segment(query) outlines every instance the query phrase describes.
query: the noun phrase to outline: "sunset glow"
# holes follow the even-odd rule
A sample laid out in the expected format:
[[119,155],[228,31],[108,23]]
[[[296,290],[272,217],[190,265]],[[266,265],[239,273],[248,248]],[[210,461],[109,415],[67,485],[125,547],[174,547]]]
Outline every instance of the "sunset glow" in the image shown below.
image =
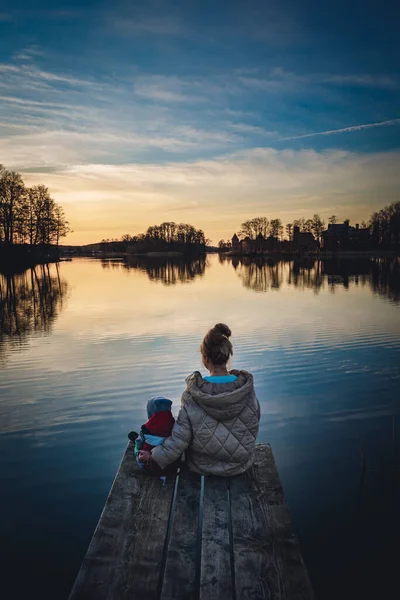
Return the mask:
[[[149,225],[163,220],[184,221],[203,229],[214,242],[231,236],[243,220],[260,214],[288,221],[317,212],[326,220],[331,213],[355,222],[368,219],[372,211],[398,199],[399,184],[400,81],[396,61],[394,24],[371,12],[346,7],[346,23],[344,27],[339,4],[328,20],[310,7],[302,13],[293,1],[283,8],[280,3],[255,2],[245,11],[239,2],[230,3],[228,12],[219,4],[203,14],[186,3],[116,3],[112,8],[104,3],[58,6],[57,12],[43,0],[33,13],[25,2],[13,3],[7,1],[0,16],[0,163],[21,173],[27,185],[45,183],[55,200],[63,205],[73,230],[65,243],[81,244],[143,231]],[[306,15],[313,14],[315,22],[307,22]],[[386,38],[377,55],[376,48]]]

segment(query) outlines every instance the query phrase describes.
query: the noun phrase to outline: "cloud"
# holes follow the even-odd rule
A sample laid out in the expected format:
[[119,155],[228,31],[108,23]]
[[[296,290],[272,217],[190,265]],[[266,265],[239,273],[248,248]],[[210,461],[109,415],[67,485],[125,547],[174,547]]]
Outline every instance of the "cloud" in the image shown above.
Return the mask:
[[53,195],[64,207],[75,232],[69,239],[70,243],[91,242],[111,235],[118,236],[128,231],[132,233],[146,229],[151,221],[168,220],[171,212],[179,214],[179,219],[203,228],[214,241],[230,236],[246,218],[264,214],[270,218],[281,217],[285,222],[318,212],[325,218],[334,213],[340,217],[359,221],[368,218],[375,209],[380,207],[382,196],[387,204],[397,198],[400,179],[398,168],[400,152],[364,154],[334,150],[324,152],[283,150],[279,151],[271,148],[258,148],[213,159],[188,162],[157,164],[126,164],[122,165],[84,164],[72,166],[47,175],[33,172],[25,173],[24,178],[29,185],[42,182],[49,186]]
[[263,74],[259,68],[255,73],[239,71],[237,79],[240,84],[246,87],[259,91],[273,92],[288,91],[297,91],[309,86],[331,88],[334,86],[359,87],[367,87],[371,88],[395,90],[400,88],[400,80],[398,76],[390,75],[372,75],[367,73],[355,74],[303,73],[299,73],[288,71],[281,67],[276,67]]
[[276,131],[271,131],[267,130],[262,127],[249,124],[245,123],[229,123],[228,125],[233,131],[240,133],[248,133],[270,137],[278,135]]
[[[18,170],[40,166],[65,168],[72,164],[79,164],[94,161],[106,164],[110,156],[121,159],[128,154],[133,154],[138,157],[151,149],[159,149],[169,153],[185,152],[205,147],[216,150],[224,148],[236,140],[233,134],[210,130],[206,131],[189,126],[177,125],[172,129],[162,126],[151,131],[138,129],[129,131],[115,130],[105,127],[82,127],[78,131],[57,129],[57,120],[54,121],[54,128],[48,130],[40,128],[41,119],[35,123],[30,115],[30,125],[23,128],[20,124],[8,123],[0,124],[0,130],[16,125],[19,131],[8,135],[4,132],[0,139],[0,155],[7,157],[7,166]],[[49,124],[49,120],[46,116],[46,123]]]
[[281,141],[292,140],[311,137],[322,135],[328,135],[351,132],[364,130],[379,127],[387,126],[396,125],[400,124],[400,118],[396,118],[388,120],[385,121],[358,125],[341,128],[333,130],[329,130],[321,132],[317,132],[281,138],[276,141]]
[[36,45],[30,45],[13,55],[13,61],[31,61],[36,58],[45,56],[44,51]]
[[373,76],[369,74],[351,74],[347,75],[343,74],[337,75],[326,75],[316,76],[316,80],[326,83],[355,86],[393,89],[399,89],[400,85],[400,81],[398,77],[387,75],[375,75]]
[[[296,152],[288,149],[258,148],[261,143],[270,146],[281,142],[399,124],[399,119],[375,122],[327,130],[325,108],[322,120],[293,103],[292,89],[303,86],[306,95],[314,76],[298,75],[281,68],[270,69],[263,80],[262,69],[222,70],[170,75],[143,72],[134,66],[112,75],[103,71],[93,79],[73,70],[66,72],[53,71],[43,56],[32,53],[32,60],[18,59],[0,66],[0,153],[7,167],[22,171],[28,183],[46,183],[58,201],[64,204],[74,229],[71,242],[83,243],[122,233],[121,222],[132,232],[147,228],[150,214],[166,220],[170,212],[203,228],[215,240],[228,236],[245,218],[259,214],[290,219],[319,211],[356,219],[367,218],[383,196],[387,202],[395,198],[399,177],[395,164],[399,153],[350,153],[340,150]],[[276,89],[276,100],[262,98],[250,92],[261,85],[260,90]],[[298,130],[298,121],[317,132],[289,136]],[[323,82],[331,100],[338,81]]]
[[217,95],[219,96],[226,91],[226,84],[224,85],[223,78],[196,78],[189,75],[185,77],[160,75],[154,74],[149,75],[137,75],[134,79],[133,83],[134,93],[138,97],[158,102],[189,102],[196,103],[211,99]]
[[28,83],[28,86],[31,86],[33,82],[57,83],[61,83],[80,87],[93,86],[95,82],[63,74],[46,71],[38,68],[31,63],[26,65],[25,61],[23,64],[10,64],[0,63],[0,72],[9,77],[3,81],[3,85],[6,84],[10,86],[14,84],[24,83]]

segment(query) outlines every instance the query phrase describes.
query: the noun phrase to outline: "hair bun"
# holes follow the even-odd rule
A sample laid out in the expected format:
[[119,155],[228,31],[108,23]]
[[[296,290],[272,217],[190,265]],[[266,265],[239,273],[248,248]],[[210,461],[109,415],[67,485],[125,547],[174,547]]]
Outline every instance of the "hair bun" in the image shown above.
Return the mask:
[[232,333],[230,329],[227,325],[222,323],[217,323],[212,329],[213,332],[222,334],[223,335],[228,338],[232,335]]

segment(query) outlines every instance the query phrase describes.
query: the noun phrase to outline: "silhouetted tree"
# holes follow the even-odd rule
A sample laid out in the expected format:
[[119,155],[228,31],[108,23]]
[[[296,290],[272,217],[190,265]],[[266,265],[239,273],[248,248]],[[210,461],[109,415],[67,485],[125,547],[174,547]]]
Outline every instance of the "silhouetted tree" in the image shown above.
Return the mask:
[[336,215],[333,215],[329,217],[328,222],[330,224],[335,224],[337,223],[337,219]]
[[282,235],[283,231],[283,228],[282,223],[280,219],[272,219],[270,223],[270,235],[276,238],[280,239]]
[[300,231],[300,232],[304,232],[305,220],[304,218],[300,218],[293,221],[293,228],[296,227],[298,227]]
[[7,170],[0,164],[0,240],[8,244],[13,244],[16,240],[15,231],[17,222],[21,220],[23,206],[24,194],[25,190],[21,175],[15,172]]
[[250,239],[255,240],[260,233],[265,239],[269,233],[270,227],[269,220],[265,217],[257,217],[250,220],[243,222],[240,229],[239,234],[245,237],[249,237]]
[[381,245],[388,248],[392,243],[395,244],[400,244],[400,202],[395,202],[390,205],[386,206],[378,212],[373,213],[370,220],[370,225],[372,232],[372,237],[375,245]]
[[318,214],[314,214],[312,221],[312,226],[311,228],[312,232],[317,240],[321,239],[322,233],[325,229],[325,223],[320,217]]
[[232,242],[229,240],[225,240],[221,239],[218,243],[218,247],[222,250],[230,250],[232,247]]
[[135,252],[158,251],[167,250],[180,251],[191,250],[196,248],[204,251],[207,242],[203,230],[197,229],[189,224],[183,223],[177,224],[173,222],[164,222],[159,225],[153,225],[148,227],[146,233],[133,236],[126,234],[122,237],[120,243],[124,243],[130,253]]
[[27,243],[33,246],[39,244],[59,244],[60,238],[66,236],[70,229],[63,210],[51,197],[48,189],[42,185],[25,188],[21,175],[15,172],[7,170],[0,164],[0,242],[7,244],[18,244]]

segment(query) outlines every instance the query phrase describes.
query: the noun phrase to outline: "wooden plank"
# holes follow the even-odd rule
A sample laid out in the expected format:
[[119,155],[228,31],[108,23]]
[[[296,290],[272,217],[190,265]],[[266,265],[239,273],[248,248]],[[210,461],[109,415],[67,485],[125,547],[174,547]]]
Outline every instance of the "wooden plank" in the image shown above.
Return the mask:
[[70,596],[70,600],[129,600],[133,598],[157,599],[157,590],[172,497],[173,493],[175,477],[168,477],[164,488],[159,478],[149,476],[138,468],[133,452],[133,445],[129,443],[88,550],[83,562]]
[[175,507],[167,555],[161,598],[163,600],[195,600],[197,596],[196,587],[196,563],[197,537],[200,497],[200,475],[186,471],[180,471]]
[[205,477],[203,507],[202,542],[200,586],[200,600],[228,600],[232,598],[232,579],[229,522],[228,487],[229,479],[211,476]]
[[304,565],[297,539],[291,532],[290,516],[284,501],[282,488],[271,449],[268,445],[257,445],[254,466],[244,475],[231,478],[230,485],[236,596],[241,600],[310,600],[314,597],[308,574]]

